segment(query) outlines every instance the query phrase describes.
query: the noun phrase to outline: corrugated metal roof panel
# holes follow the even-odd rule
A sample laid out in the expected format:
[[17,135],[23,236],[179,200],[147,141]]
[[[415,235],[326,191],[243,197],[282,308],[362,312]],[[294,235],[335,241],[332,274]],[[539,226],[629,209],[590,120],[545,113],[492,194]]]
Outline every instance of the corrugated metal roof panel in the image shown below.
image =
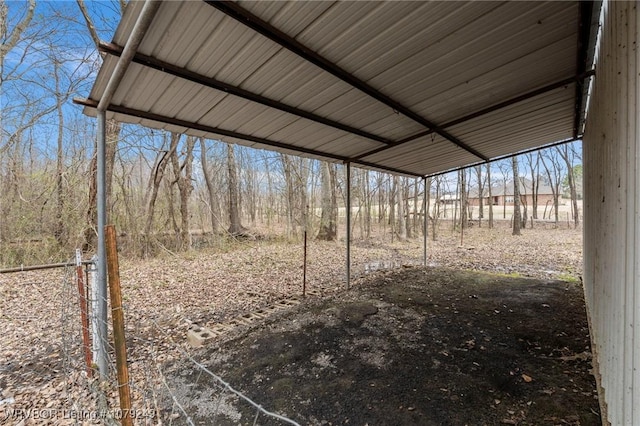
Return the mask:
[[477,158],[442,138],[433,134],[425,138],[421,138],[415,141],[401,145],[380,153],[363,158],[364,161],[384,164],[394,168],[407,170],[412,172],[421,168],[430,171],[426,174],[450,169],[471,163],[477,162]]
[[574,114],[574,105],[575,85],[571,84],[481,117],[453,127],[449,130],[461,139],[474,141],[473,146],[491,157],[504,155],[504,145],[508,146],[515,152],[529,148],[534,140],[543,144],[567,139],[571,137]]
[[[579,21],[579,2],[348,2],[243,1],[233,4],[194,2],[163,2],[138,51],[173,65],[346,125],[391,141],[399,141],[428,130],[428,121],[440,125],[523,95],[536,89],[575,77]],[[154,113],[159,120],[180,119],[174,123],[194,122],[193,127],[216,128],[228,135],[221,139],[235,142],[248,137],[247,146],[277,145],[277,150],[302,151],[308,155],[344,159],[381,148],[383,144],[263,105],[134,63],[130,66],[112,100],[113,105]],[[382,150],[361,160],[366,163],[422,175],[481,161],[482,157],[494,157],[571,137],[575,118],[576,85],[571,84],[484,114],[419,139]],[[142,2],[131,2],[113,40],[123,47],[142,8]],[[118,59],[107,56],[89,98],[99,100]],[[222,10],[237,5],[267,22],[261,33],[244,24],[259,21],[228,17]],[[184,126],[125,117],[120,113],[115,117],[158,127],[184,130]],[[283,43],[302,43],[302,51],[297,55],[274,41],[284,33]],[[302,56],[320,54],[326,71]],[[457,146],[463,143],[480,152],[480,158]],[[221,136],[201,129],[190,132],[198,135]],[[272,26],[282,32],[266,37]],[[384,96],[392,99],[387,106]]]

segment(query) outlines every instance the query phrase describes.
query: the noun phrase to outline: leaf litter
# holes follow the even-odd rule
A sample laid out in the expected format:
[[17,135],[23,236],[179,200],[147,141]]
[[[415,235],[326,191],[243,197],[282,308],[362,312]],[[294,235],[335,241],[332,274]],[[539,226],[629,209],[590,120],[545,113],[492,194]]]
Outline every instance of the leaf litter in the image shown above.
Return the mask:
[[[120,259],[121,276],[125,308],[130,375],[134,388],[134,406],[158,409],[157,417],[144,420],[149,424],[157,424],[164,418],[184,419],[184,414],[166,411],[167,399],[159,390],[160,380],[153,372],[154,366],[163,365],[170,381],[169,366],[178,366],[186,353],[200,355],[210,349],[194,350],[186,344],[186,332],[195,324],[203,326],[225,322],[285,298],[300,296],[302,291],[302,248],[300,243],[274,242],[265,240],[236,244],[225,252],[201,251],[144,260]],[[34,408],[69,409],[80,401],[86,410],[97,410],[100,404],[80,364],[68,361],[81,359],[79,341],[65,341],[65,327],[75,327],[79,321],[75,298],[68,288],[69,272],[41,271],[0,276],[0,401],[0,416],[10,408]],[[444,266],[461,270],[489,271],[510,278],[531,277],[544,280],[563,279],[578,288],[582,269],[581,231],[569,229],[527,229],[522,237],[513,237],[507,228],[470,228],[465,233],[465,246],[459,246],[459,235],[442,228],[437,242],[429,240],[427,263],[432,267]],[[397,241],[357,240],[352,243],[352,269],[355,292],[374,278],[378,284],[393,289],[399,278],[385,268],[403,266],[399,272],[414,273],[422,262],[421,240]],[[295,309],[303,311],[319,301],[344,299],[344,241],[330,242],[309,241],[306,289],[318,294]],[[439,353],[425,363],[438,369],[454,360],[460,352],[488,352],[494,338],[482,333],[464,336],[455,346],[450,337],[431,329],[428,333]],[[381,337],[366,336],[352,342],[359,349],[358,362],[378,370],[393,370],[393,364],[384,356],[391,350],[388,341]],[[442,315],[450,316],[449,321],[464,321],[460,295],[445,295],[445,300],[434,302],[432,313],[409,311],[416,326]],[[576,392],[568,385],[562,391],[556,386],[546,386],[528,370],[510,370],[506,387],[524,384],[550,392]],[[588,336],[581,348],[551,348],[546,356],[568,363],[589,364]],[[425,350],[415,330],[402,330],[404,324],[395,317],[409,314],[393,310],[388,318],[399,330],[395,341],[407,342],[406,350]],[[505,396],[489,395],[491,401],[498,400],[507,418],[527,425],[521,406],[511,409]],[[315,369],[336,365],[340,359],[327,349],[314,355]],[[490,310],[492,315],[509,315],[508,321],[517,320],[517,311],[496,303]],[[362,324],[378,320],[389,307],[382,303],[362,318]],[[445,288],[456,280],[442,272],[438,279],[419,285]],[[339,317],[328,317],[324,323],[329,329],[344,324],[357,325]],[[531,348],[542,347],[531,335],[517,338],[518,344]],[[465,291],[464,302],[481,300],[486,296],[475,290]],[[105,386],[111,406],[117,406],[117,392],[113,384]],[[536,304],[543,310],[557,313],[553,299]],[[594,399],[594,389],[579,389],[577,393],[590,400]],[[221,344],[247,331],[241,330],[214,343]],[[409,405],[414,416],[422,412],[418,403]],[[48,424],[47,419],[30,420],[24,424]],[[308,422],[323,421],[320,417],[310,416]],[[279,315],[267,320],[279,324]],[[402,303],[396,303],[396,309],[405,309]],[[226,354],[231,364],[236,357]],[[65,419],[56,419],[57,424],[65,424]]]

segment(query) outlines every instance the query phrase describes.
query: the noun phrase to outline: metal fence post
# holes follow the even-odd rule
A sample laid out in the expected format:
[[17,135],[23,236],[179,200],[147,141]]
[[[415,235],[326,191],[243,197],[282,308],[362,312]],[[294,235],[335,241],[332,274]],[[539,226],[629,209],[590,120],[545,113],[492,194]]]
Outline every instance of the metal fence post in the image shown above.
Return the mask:
[[91,377],[93,372],[92,367],[92,360],[89,335],[89,324],[87,312],[87,303],[85,289],[84,271],[83,270],[81,250],[77,248],[76,253],[76,272],[81,318],[81,324],[83,343],[83,350],[87,370],[87,374]]
[[88,285],[90,289],[90,314],[92,345],[92,356],[93,362],[97,362],[100,357],[102,347],[100,343],[99,328],[98,307],[97,262],[97,256],[94,255],[92,258],[88,268]]

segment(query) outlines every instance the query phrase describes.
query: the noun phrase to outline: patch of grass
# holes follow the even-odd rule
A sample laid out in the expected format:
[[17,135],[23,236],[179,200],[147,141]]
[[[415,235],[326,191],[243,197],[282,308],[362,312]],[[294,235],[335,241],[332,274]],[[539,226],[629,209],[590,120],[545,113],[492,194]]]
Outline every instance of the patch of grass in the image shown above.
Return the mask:
[[518,272],[514,271],[515,272],[503,273],[496,273],[494,274],[501,277],[512,278],[523,278],[524,276]]
[[571,283],[576,284],[580,282],[580,279],[574,275],[569,273],[560,273],[557,277],[558,280],[565,281]]

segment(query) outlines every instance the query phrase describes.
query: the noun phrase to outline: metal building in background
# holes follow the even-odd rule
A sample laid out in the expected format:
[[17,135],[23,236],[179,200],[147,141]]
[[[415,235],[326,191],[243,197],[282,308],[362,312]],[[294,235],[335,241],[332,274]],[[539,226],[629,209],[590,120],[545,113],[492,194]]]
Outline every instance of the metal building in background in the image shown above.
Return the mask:
[[638,131],[638,23],[640,16],[635,2],[611,2],[605,9],[603,37],[592,105],[586,118],[588,85],[594,74],[594,55],[601,2],[417,2],[179,1],[155,2],[130,2],[112,41],[100,46],[107,56],[88,99],[76,101],[85,106],[85,113],[166,130],[400,174],[423,177],[528,150],[582,138],[586,116],[585,149],[585,285],[604,412],[612,424],[640,424],[640,219]]

